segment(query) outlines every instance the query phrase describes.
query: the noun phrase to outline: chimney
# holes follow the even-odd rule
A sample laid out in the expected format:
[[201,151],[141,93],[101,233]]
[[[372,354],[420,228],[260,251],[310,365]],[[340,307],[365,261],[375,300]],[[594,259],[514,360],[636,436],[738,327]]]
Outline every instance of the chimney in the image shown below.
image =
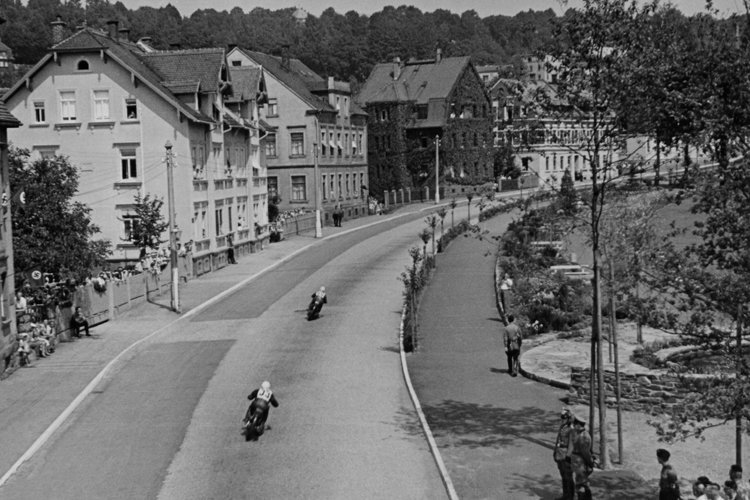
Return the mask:
[[442,50],[439,48],[437,48],[436,53],[436,62],[441,62],[442,58]]
[[51,22],[52,30],[52,44],[55,45],[63,41],[64,30],[66,23],[62,20],[61,16],[58,15],[55,21]]
[[111,20],[106,23],[108,27],[108,34],[111,39],[116,40],[117,40],[118,32],[118,26],[119,22],[116,20]]
[[284,44],[283,46],[282,44],[282,49],[281,54],[282,60],[281,64],[283,69],[289,70],[290,68],[290,62],[289,51],[290,47],[289,44]]
[[401,62],[400,57],[395,57],[393,60],[393,70],[391,74],[392,74],[393,80],[398,80],[400,76],[401,70]]
[[129,40],[130,29],[128,28],[121,28],[118,30],[119,36],[119,41],[126,42],[130,41]]

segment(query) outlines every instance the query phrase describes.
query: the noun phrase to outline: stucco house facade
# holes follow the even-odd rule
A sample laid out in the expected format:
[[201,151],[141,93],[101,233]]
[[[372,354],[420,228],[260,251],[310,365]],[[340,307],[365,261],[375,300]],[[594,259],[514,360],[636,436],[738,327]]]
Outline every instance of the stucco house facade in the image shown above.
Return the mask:
[[[233,46],[226,56],[231,69],[262,68],[266,79],[268,99],[261,111],[261,117],[268,130],[262,140],[268,173],[268,196],[277,196],[279,211],[314,210],[316,206],[315,193],[319,191],[323,223],[330,222],[335,205],[340,204],[345,217],[356,217],[367,213],[368,174],[367,155],[367,118],[365,112],[354,104],[349,84],[320,76],[300,61],[287,55],[274,56]],[[316,191],[315,164],[319,167],[318,187]]]
[[175,221],[181,243],[193,242],[194,271],[197,275],[226,264],[227,236],[232,233],[237,253],[254,250],[267,236],[267,206],[266,171],[261,162],[258,104],[263,102],[265,91],[262,70],[251,74],[231,74],[224,49],[152,50],[147,40],[129,41],[127,31],[111,21],[108,32],[85,27],[64,38],[64,23],[58,20],[53,27],[55,40],[47,55],[5,94],[4,100],[9,110],[25,123],[8,136],[13,145],[31,150],[36,156],[65,155],[79,168],[79,191],[75,198],[92,209],[92,221],[101,228],[101,237],[113,243],[112,262],[135,262],[140,250],[129,239],[135,220],[133,211],[135,194],[150,195],[167,200],[167,142],[171,143],[171,159],[174,165]]
[[493,145],[490,100],[482,80],[468,57],[442,57],[439,50],[435,59],[403,62],[397,59],[390,63],[380,63],[375,66],[356,98],[357,103],[367,111],[369,140],[368,159],[373,196],[383,197],[385,191],[435,185],[435,167],[436,145],[438,149],[440,183],[479,184],[493,179]]
[[20,127],[21,123],[12,115],[8,111],[4,104],[0,103],[0,189],[2,193],[0,231],[0,328],[2,335],[0,335],[0,359],[4,360],[4,365],[0,367],[0,374],[4,371],[17,348],[16,337],[14,273],[11,209],[8,158],[8,129]]

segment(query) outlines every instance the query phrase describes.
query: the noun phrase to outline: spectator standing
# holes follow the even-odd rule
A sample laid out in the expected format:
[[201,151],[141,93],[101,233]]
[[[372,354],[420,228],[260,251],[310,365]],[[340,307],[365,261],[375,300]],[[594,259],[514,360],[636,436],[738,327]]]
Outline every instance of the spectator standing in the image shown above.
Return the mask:
[[514,315],[511,314],[507,316],[508,323],[504,329],[504,342],[509,374],[514,377],[518,376],[520,349],[521,349],[522,337],[520,329],[514,322]]
[[235,257],[235,251],[233,237],[233,233],[229,233],[227,236],[227,243],[228,249],[227,253],[228,257],[228,262],[231,264],[237,264]]
[[724,482],[723,491],[724,495],[727,500],[741,500],[737,493],[738,486],[734,480],[728,480]]
[[513,286],[513,281],[507,273],[505,273],[500,285],[500,293],[501,307],[504,314],[507,310],[507,296],[510,292]]
[[71,319],[71,326],[73,330],[73,336],[79,338],[80,338],[80,329],[83,328],[86,336],[91,336],[89,332],[89,323],[83,314],[80,306],[75,308],[75,311]]
[[750,487],[747,482],[743,480],[743,470],[741,466],[737,464],[733,464],[730,468],[729,475],[729,479],[735,482],[736,486],[737,500],[750,500]]
[[672,466],[669,462],[671,455],[667,449],[656,449],[656,454],[658,462],[662,465],[659,484],[659,500],[680,500],[681,496],[679,488],[679,482],[677,474]]
[[575,494],[573,476],[570,459],[567,453],[572,430],[571,415],[569,408],[563,408],[561,412],[561,424],[557,436],[553,453],[553,457],[556,463],[560,473],[562,481],[563,493],[559,500],[573,500]]
[[589,478],[593,470],[594,460],[591,452],[592,440],[590,435],[585,428],[586,422],[573,414],[573,429],[569,446],[569,452],[574,479],[575,490],[578,500],[592,500],[592,496],[589,485]]
[[21,366],[30,366],[31,364],[30,358],[31,348],[28,339],[29,337],[27,333],[21,333],[18,337],[18,353]]

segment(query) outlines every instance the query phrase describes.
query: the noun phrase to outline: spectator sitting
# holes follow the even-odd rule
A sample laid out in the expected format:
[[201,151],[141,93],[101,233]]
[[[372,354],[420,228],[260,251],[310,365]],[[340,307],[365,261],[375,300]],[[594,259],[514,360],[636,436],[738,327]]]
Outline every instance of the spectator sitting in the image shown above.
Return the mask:
[[16,292],[16,305],[15,309],[17,314],[22,314],[26,312],[27,308],[27,301],[20,290]]
[[73,329],[73,336],[79,338],[80,338],[80,330],[82,326],[85,331],[85,336],[91,336],[89,332],[89,323],[83,314],[80,306],[75,308],[75,311],[71,319],[71,326]]
[[56,337],[56,333],[49,319],[45,319],[39,327],[40,335],[48,341],[49,345],[48,349],[49,353],[55,352]]
[[32,323],[32,329],[31,339],[29,343],[30,347],[34,349],[36,353],[39,357],[47,357],[49,354],[49,343],[44,337],[40,335],[39,330],[39,325]]
[[23,365],[30,366],[31,365],[29,354],[31,353],[31,349],[28,340],[28,333],[21,333],[18,337],[19,345],[17,353],[18,352],[21,366],[25,366]]

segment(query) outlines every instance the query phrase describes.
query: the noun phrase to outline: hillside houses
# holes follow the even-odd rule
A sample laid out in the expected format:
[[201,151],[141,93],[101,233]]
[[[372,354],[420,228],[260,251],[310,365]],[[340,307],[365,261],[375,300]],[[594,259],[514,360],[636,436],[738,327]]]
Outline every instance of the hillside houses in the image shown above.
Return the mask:
[[357,103],[368,111],[368,159],[373,192],[380,197],[384,191],[405,188],[416,188],[435,185],[435,150],[439,146],[439,182],[479,183],[493,179],[493,149],[491,104],[482,80],[468,57],[442,57],[439,49],[435,59],[402,61],[397,58],[393,62],[376,64],[356,98]]
[[34,156],[66,155],[80,170],[78,200],[92,208],[92,221],[101,228],[103,238],[113,242],[113,262],[133,262],[139,258],[139,251],[129,237],[134,224],[134,198],[137,193],[167,199],[166,142],[171,142],[175,169],[174,181],[176,224],[181,242],[192,241],[196,275],[226,264],[227,236],[232,235],[237,253],[253,251],[268,237],[268,201],[265,166],[261,161],[260,138],[264,133],[258,113],[267,96],[262,68],[238,71],[228,65],[224,48],[154,51],[145,39],[134,42],[128,39],[128,31],[110,21],[107,32],[84,27],[65,38],[65,23],[59,20],[52,26],[55,40],[47,55],[5,94],[4,100],[9,110],[24,123],[8,136],[13,145],[31,150]]

